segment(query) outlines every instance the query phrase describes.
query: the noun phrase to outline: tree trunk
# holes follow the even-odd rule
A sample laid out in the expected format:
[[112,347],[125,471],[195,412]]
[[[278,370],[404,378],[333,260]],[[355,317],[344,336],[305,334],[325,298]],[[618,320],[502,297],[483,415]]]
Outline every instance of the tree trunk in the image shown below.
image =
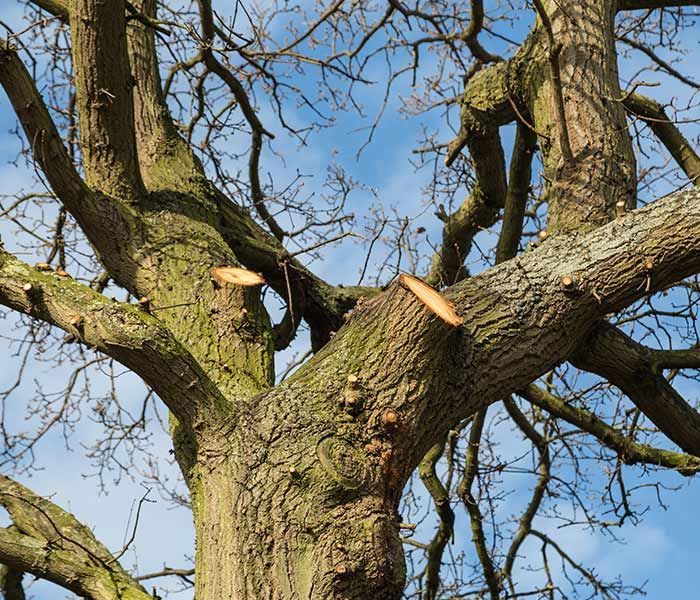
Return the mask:
[[[454,286],[448,293],[465,323],[457,328],[438,317],[398,279],[381,295],[360,304],[332,341],[287,381],[241,405],[229,421],[198,433],[197,477],[191,485],[197,534],[197,598],[346,599],[385,599],[401,597],[404,570],[396,510],[406,480],[433,443],[459,421],[478,409],[522,388],[567,358],[579,341],[602,316],[646,294],[645,256],[656,257],[649,290],[663,288],[671,280],[700,268],[700,254],[691,242],[700,236],[700,195],[687,190],[583,236],[559,236],[540,248]],[[698,221],[688,226],[690,214]]]
[[[478,180],[471,198],[446,224],[442,249],[429,276],[435,283],[462,279],[471,238],[479,228],[495,222],[508,189],[498,127],[517,118],[537,133],[543,156],[550,231],[562,234],[480,275],[425,298],[402,278],[356,305],[344,324],[341,316],[365,290],[330,286],[314,278],[241,208],[232,204],[208,182],[202,165],[173,126],[162,94],[154,33],[144,24],[126,27],[124,2],[72,0],[61,10],[70,17],[85,185],[74,168],[27,72],[9,49],[0,54],[0,76],[32,142],[39,140],[51,152],[41,164],[53,188],[76,218],[114,279],[140,299],[139,308],[110,301],[72,281],[63,281],[0,255],[0,298],[3,304],[58,326],[138,372],[172,410],[173,446],[191,493],[196,533],[196,596],[198,600],[391,600],[401,598],[406,578],[398,510],[403,487],[426,452],[462,419],[528,384],[569,357],[599,319],[700,269],[700,194],[687,191],[608,223],[618,207],[633,208],[635,195],[635,164],[618,81],[614,34],[615,1],[546,1],[534,32],[514,57],[475,74],[462,105],[462,133],[449,155],[469,146]],[[272,388],[275,334],[257,288],[210,280],[211,268],[242,263],[263,273],[272,287],[287,301],[291,320],[304,318],[311,328],[315,356],[286,382]],[[23,543],[24,558],[13,565],[16,574],[33,566],[46,547],[26,540],[30,526],[19,536],[0,530],[10,543]],[[63,568],[46,572],[57,581],[73,580],[83,569],[83,554],[78,562],[56,561]],[[202,58],[212,73],[222,69],[210,47],[212,24],[203,24]],[[109,551],[97,546],[100,573],[114,571]],[[155,0],[135,1],[148,18],[155,18]],[[631,388],[641,362],[628,365],[626,381]],[[525,189],[530,180],[529,163],[519,187]],[[111,588],[94,598],[116,598]],[[60,551],[76,553],[67,539]],[[258,150],[261,134],[251,119]],[[526,139],[521,143],[530,153],[535,142]],[[136,583],[133,598],[146,594]],[[603,370],[607,362],[584,363]],[[684,418],[680,401],[675,420]]]
[[[358,308],[347,326],[334,339],[335,351],[322,350],[308,366],[284,384],[252,399],[217,437],[203,433],[197,464],[200,477],[192,488],[197,538],[197,598],[276,599],[389,599],[402,597],[405,570],[399,532],[398,504],[404,484],[432,438],[430,428],[440,427],[437,413],[430,419],[429,399],[445,395],[446,378],[436,376],[450,361],[457,367],[461,344],[459,330],[439,318],[400,283],[394,284],[387,293]],[[423,438],[419,449],[411,443],[415,435]],[[391,342],[392,352],[383,351]],[[418,419],[417,407],[424,419]]]

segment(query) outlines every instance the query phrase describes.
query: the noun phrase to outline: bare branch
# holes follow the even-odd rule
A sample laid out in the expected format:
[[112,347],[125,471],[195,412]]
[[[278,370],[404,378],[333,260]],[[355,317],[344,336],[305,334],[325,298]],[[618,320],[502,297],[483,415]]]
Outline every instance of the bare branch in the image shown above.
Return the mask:
[[220,399],[220,395],[200,366],[159,321],[135,306],[114,301],[69,278],[35,269],[3,252],[0,255],[0,303],[18,311],[60,327],[84,343],[116,359],[139,375],[152,387],[179,418],[190,423],[200,408]]
[[647,56],[662,69],[672,76],[693,88],[700,89],[700,84],[685,76],[667,62],[661,58],[647,46],[637,41],[626,36],[622,36],[617,38],[631,47],[643,52]]
[[617,6],[618,11],[631,10],[643,10],[667,8],[673,7],[694,6],[700,6],[700,0],[619,0]]
[[458,485],[458,494],[462,499],[469,515],[473,543],[483,571],[490,595],[492,600],[498,600],[501,587],[499,576],[487,547],[483,527],[483,519],[477,498],[474,493],[473,487],[478,472],[479,458],[478,458],[482,435],[487,409],[482,409],[475,414],[472,421],[463,476]]
[[700,158],[687,140],[666,113],[662,105],[650,98],[632,92],[624,97],[623,102],[626,109],[631,115],[638,117],[647,123],[676,161],[691,182],[696,183],[700,182]]
[[700,414],[691,407],[676,391],[661,373],[655,370],[653,362],[653,351],[637,343],[620,330],[606,323],[601,323],[571,358],[571,362],[579,368],[598,374],[623,391],[632,401],[663,433],[684,451],[700,457]]
[[451,215],[444,215],[445,222],[441,247],[434,257],[426,281],[432,285],[451,285],[462,279],[465,275],[463,263],[471,248],[473,240],[476,234],[495,223],[506,196],[505,162],[498,129],[492,128],[482,128],[476,122],[470,132],[463,129],[476,171],[476,182],[473,190],[456,212]]
[[605,446],[617,452],[623,462],[627,464],[644,464],[668,468],[676,470],[683,475],[690,476],[700,471],[700,458],[692,456],[659,449],[643,444],[636,443],[623,433],[606,424],[595,415],[581,408],[577,408],[539,387],[533,384],[520,393],[523,398],[597,438]]
[[431,448],[419,465],[419,474],[434,503],[439,519],[438,529],[428,547],[428,556],[425,570],[426,588],[423,600],[435,600],[440,582],[440,571],[444,549],[452,536],[455,516],[450,504],[449,492],[445,488],[436,473],[436,466],[445,449],[445,440],[442,440]]
[[527,126],[519,122],[517,126],[510,167],[502,227],[496,250],[496,262],[500,263],[513,257],[517,254],[522,232],[524,215],[530,190],[531,172],[531,167],[537,141],[536,134]]

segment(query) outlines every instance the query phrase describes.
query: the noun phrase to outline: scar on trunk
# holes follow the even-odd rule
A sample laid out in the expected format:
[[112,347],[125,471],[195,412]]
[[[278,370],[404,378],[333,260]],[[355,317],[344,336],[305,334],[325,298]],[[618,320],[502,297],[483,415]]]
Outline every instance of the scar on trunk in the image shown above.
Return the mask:
[[456,313],[454,305],[433,288],[418,278],[407,274],[401,274],[399,277],[399,283],[423,302],[426,307],[445,322],[453,327],[460,327],[463,323],[463,318]]
[[213,268],[210,271],[212,278],[219,283],[230,283],[247,287],[265,284],[265,279],[257,273],[243,268],[222,266]]

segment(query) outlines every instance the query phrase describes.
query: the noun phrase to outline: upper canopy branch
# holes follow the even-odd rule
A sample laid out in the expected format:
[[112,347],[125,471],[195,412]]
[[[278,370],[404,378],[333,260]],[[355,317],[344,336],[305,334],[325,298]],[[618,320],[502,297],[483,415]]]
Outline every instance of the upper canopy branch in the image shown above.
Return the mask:
[[71,45],[75,77],[75,90],[79,121],[80,143],[86,179],[90,186],[121,200],[136,201],[144,192],[137,160],[131,73],[127,51],[125,5],[124,0],[72,0],[70,13]]
[[31,0],[31,2],[40,8],[66,21],[68,20],[69,10],[69,5],[68,0]]
[[0,83],[6,92],[21,123],[32,151],[34,159],[40,166],[56,194],[80,222],[83,213],[87,213],[84,220],[89,219],[90,206],[95,202],[89,198],[90,191],[78,173],[63,144],[54,122],[31,76],[14,48],[6,41],[2,41],[0,52]]
[[[33,158],[41,168],[57,197],[76,220],[87,237],[93,244],[99,256],[118,282],[128,288],[130,283],[128,274],[136,268],[124,251],[123,244],[115,244],[113,240],[128,240],[136,232],[130,223],[133,219],[127,208],[106,198],[88,187],[79,174],[66,150],[55,124],[30,74],[14,49],[5,43],[0,52],[0,83],[6,92],[22,126],[31,148]],[[109,235],[105,235],[105,227],[109,227]]]
[[605,446],[617,452],[624,463],[631,464],[645,464],[674,469],[684,475],[693,475],[700,471],[700,459],[695,456],[681,454],[635,442],[626,434],[608,425],[592,413],[584,409],[576,407],[536,385],[532,384],[519,394],[534,405],[543,408],[553,415],[564,420],[595,437]]
[[636,10],[653,9],[688,6],[700,6],[700,0],[618,0],[617,7],[618,11],[627,10]]
[[637,117],[646,122],[676,161],[692,183],[700,183],[700,158],[687,139],[668,116],[661,104],[650,98],[634,93],[624,95],[623,103],[630,116]]
[[494,127],[482,128],[475,124],[474,129],[467,131],[463,129],[475,168],[476,181],[474,187],[462,204],[453,214],[441,217],[445,220],[441,246],[433,259],[430,272],[426,280],[433,285],[451,285],[462,279],[465,273],[463,264],[471,249],[474,237],[480,231],[493,225],[497,220],[499,209],[503,207],[506,194],[505,160],[498,129]]

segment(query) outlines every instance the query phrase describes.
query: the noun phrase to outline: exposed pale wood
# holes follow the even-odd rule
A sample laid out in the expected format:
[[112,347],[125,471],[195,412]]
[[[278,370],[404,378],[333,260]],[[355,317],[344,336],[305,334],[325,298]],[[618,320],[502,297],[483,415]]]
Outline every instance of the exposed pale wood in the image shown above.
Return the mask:
[[250,286],[261,285],[265,283],[265,279],[257,273],[246,269],[235,267],[215,267],[210,270],[212,277],[220,283],[225,282],[243,286]]
[[418,297],[426,306],[430,310],[444,321],[453,327],[457,327],[463,324],[463,319],[456,312],[453,304],[445,298],[436,290],[421,280],[413,276],[406,274],[400,274],[399,279],[400,283]]

